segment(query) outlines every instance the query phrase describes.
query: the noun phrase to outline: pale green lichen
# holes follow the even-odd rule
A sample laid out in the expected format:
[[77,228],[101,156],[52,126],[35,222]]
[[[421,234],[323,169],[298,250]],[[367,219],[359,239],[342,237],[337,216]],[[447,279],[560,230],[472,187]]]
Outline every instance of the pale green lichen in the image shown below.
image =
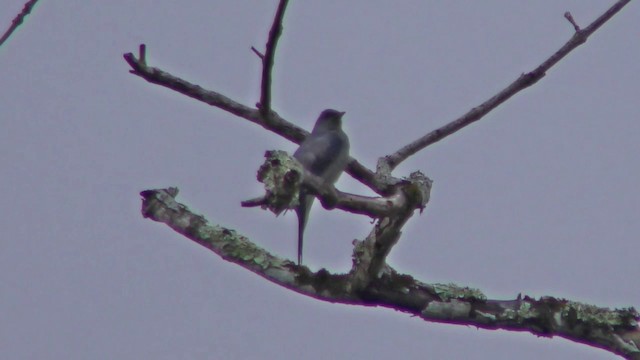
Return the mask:
[[213,246],[219,248],[223,256],[239,259],[246,262],[252,261],[264,269],[270,266],[270,257],[266,255],[264,250],[249,242],[247,238],[237,233],[235,230],[222,227],[218,225],[212,225],[210,226],[203,226],[198,229],[197,236],[204,241],[209,243]]
[[574,301],[569,301],[562,311],[562,317],[570,321],[586,323],[592,326],[604,328],[615,327],[628,327],[632,328],[638,326],[638,314],[634,308],[612,310]]
[[523,300],[517,310],[517,315],[522,318],[527,318],[532,316],[531,311],[533,309],[531,303]]
[[255,263],[261,267],[261,268],[265,269],[269,266],[269,262],[267,258],[264,253],[261,253],[253,259],[254,263]]
[[478,289],[471,288],[467,287],[460,287],[453,283],[445,284],[437,283],[433,285],[434,292],[442,299],[445,300],[458,299],[480,301],[486,301],[486,296]]
[[258,180],[264,184],[266,195],[267,203],[264,207],[268,208],[277,215],[286,209],[295,208],[298,204],[298,193],[302,181],[303,167],[299,162],[285,152],[280,150],[275,150],[265,152],[266,160],[260,168],[258,172]]
[[471,304],[460,300],[452,299],[446,302],[432,301],[423,309],[421,313],[423,317],[430,318],[435,318],[448,320],[453,319],[460,319],[467,318],[471,309]]
[[421,172],[419,171],[414,171],[404,180],[411,182],[412,186],[406,187],[405,192],[415,203],[419,204],[419,207],[422,211],[428,202],[430,198],[430,192],[432,187],[433,181]]

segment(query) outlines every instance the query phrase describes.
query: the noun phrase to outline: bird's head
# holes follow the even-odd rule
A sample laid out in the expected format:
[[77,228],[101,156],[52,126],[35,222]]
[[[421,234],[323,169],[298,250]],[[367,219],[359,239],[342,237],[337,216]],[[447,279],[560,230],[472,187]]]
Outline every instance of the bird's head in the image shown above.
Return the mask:
[[317,120],[313,130],[314,132],[319,130],[324,131],[339,130],[341,127],[342,120],[341,122],[342,116],[346,113],[331,109],[327,109],[322,112]]

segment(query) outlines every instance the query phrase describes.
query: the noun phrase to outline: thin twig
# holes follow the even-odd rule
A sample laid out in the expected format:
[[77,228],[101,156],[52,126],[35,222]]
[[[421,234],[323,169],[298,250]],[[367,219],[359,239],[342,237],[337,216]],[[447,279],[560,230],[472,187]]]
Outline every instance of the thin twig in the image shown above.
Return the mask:
[[575,30],[575,31],[579,31],[580,29],[579,25],[577,24],[572,15],[569,11],[568,11],[564,13],[564,17],[572,24]]
[[534,70],[521,76],[507,87],[491,98],[480,105],[473,108],[463,116],[425,135],[395,152],[384,159],[392,170],[409,157],[430,145],[441,140],[480,119],[514,95],[524,89],[532,85],[545,76],[546,72],[574,49],[585,42],[587,38],[632,0],[620,0],[587,27],[581,30],[577,30],[569,41]]
[[[262,80],[261,87],[260,112],[269,121],[269,114],[271,110],[271,94],[272,72],[277,44],[283,28],[282,24],[288,0],[280,0],[269,35],[266,45],[265,53],[262,58],[263,62]],[[256,54],[260,54],[257,50],[253,50]]]
[[251,49],[261,60],[262,61],[264,62],[264,54],[263,54],[254,47],[252,45]]
[[8,29],[3,35],[0,39],[0,46],[2,46],[6,41],[18,27],[22,24],[25,17],[31,13],[33,7],[34,7],[38,0],[29,0],[24,6],[22,10],[13,20],[11,25]]

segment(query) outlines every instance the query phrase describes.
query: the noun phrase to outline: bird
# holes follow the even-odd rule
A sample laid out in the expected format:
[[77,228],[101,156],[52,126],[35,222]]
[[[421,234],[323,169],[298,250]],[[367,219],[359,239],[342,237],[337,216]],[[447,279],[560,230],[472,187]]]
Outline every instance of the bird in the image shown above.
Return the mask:
[[[325,109],[319,116],[309,136],[306,137],[295,152],[293,156],[307,171],[319,177],[327,184],[333,185],[338,179],[346,167],[349,161],[349,140],[346,134],[342,129],[342,118],[345,112],[329,109]],[[298,265],[302,265],[303,238],[306,225],[311,207],[315,198],[308,190],[302,187],[300,191],[299,204],[295,209],[298,219]]]

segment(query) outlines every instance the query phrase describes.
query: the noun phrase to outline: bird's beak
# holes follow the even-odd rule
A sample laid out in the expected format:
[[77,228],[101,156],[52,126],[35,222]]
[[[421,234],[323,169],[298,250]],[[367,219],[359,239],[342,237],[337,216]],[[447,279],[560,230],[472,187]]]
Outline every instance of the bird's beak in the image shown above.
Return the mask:
[[347,113],[343,111],[344,112],[339,112],[340,114],[341,119],[342,117],[343,116]]

